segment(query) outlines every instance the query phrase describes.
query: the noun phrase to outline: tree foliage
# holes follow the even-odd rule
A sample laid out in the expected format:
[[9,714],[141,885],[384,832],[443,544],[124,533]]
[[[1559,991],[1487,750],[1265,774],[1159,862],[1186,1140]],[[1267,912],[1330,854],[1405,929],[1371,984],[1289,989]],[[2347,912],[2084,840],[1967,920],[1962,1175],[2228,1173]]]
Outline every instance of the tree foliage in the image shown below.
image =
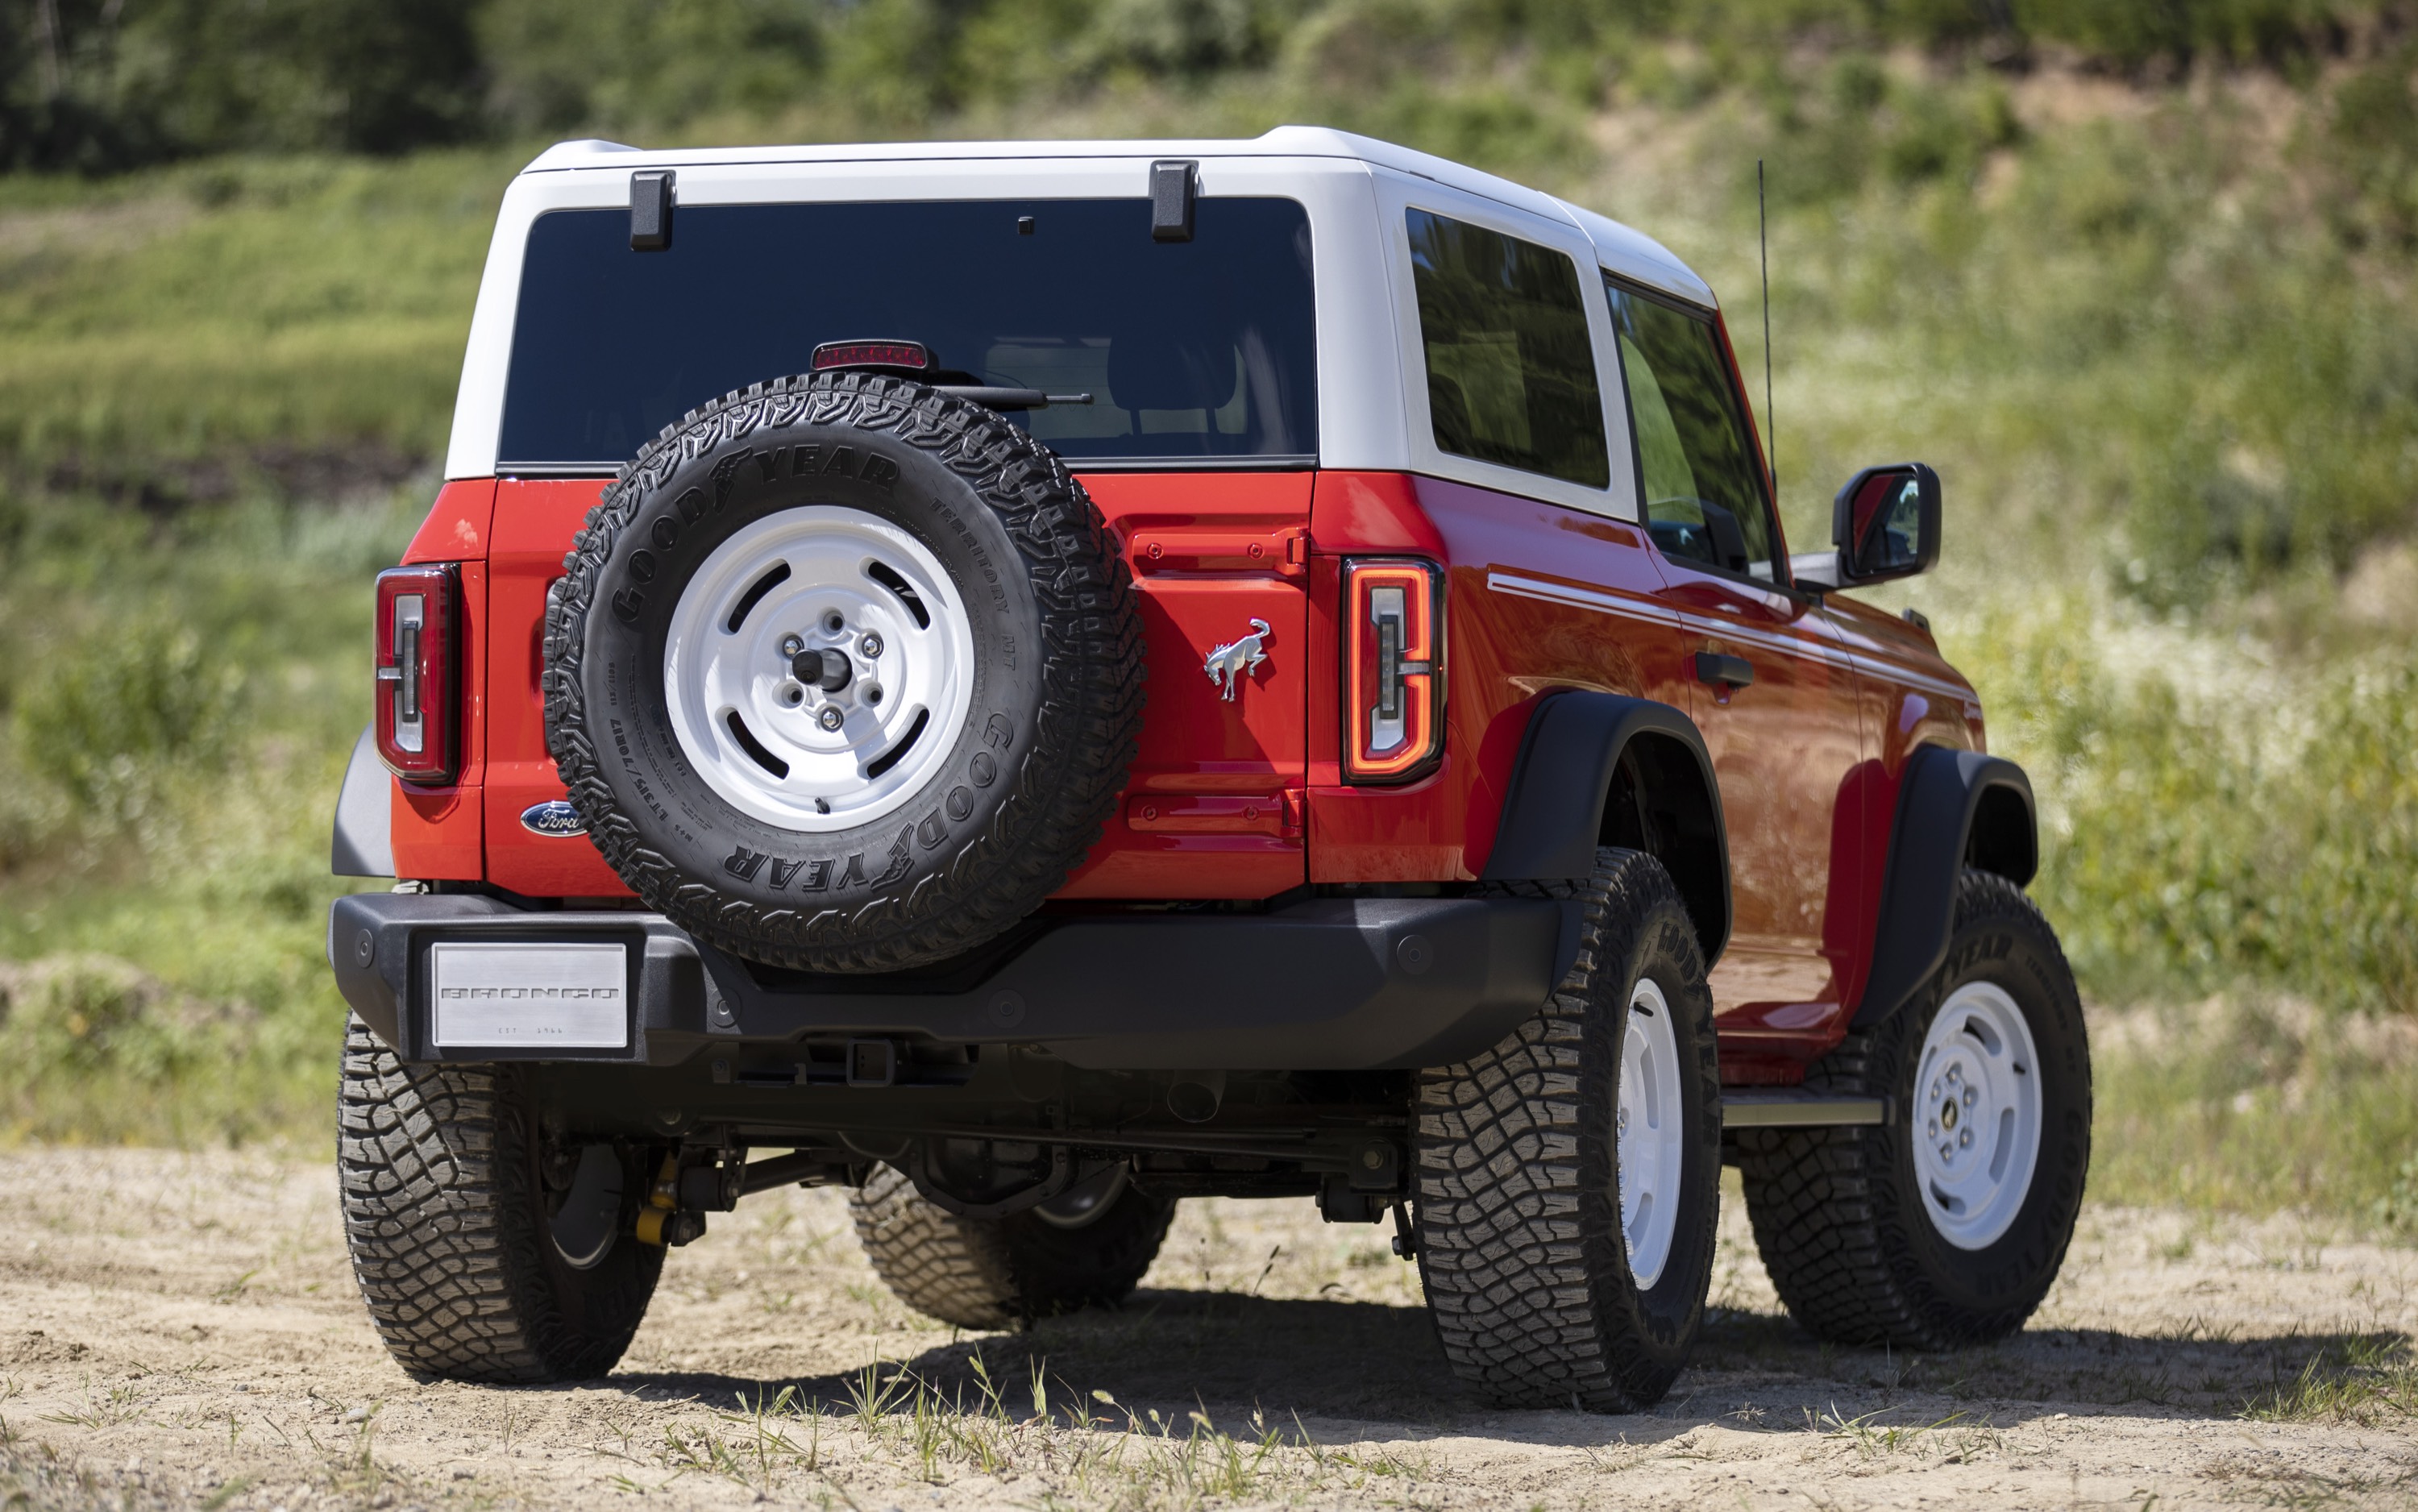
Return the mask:
[[2336,49],[2389,19],[2392,0],[0,0],[0,167],[107,172],[181,154],[264,148],[389,152],[482,136],[585,130],[665,131],[693,121],[771,115],[810,102],[838,109],[868,130],[904,130],[972,103],[1048,105],[1125,79],[1195,84],[1286,60],[1378,96],[1414,84],[1440,54],[1527,55],[1579,90],[1597,86],[1639,39],[1685,40],[1726,71],[1753,69],[1797,43],[1970,51],[2018,67],[2037,47],[2056,46],[2112,70],[2171,70],[2202,61],[2285,63]]

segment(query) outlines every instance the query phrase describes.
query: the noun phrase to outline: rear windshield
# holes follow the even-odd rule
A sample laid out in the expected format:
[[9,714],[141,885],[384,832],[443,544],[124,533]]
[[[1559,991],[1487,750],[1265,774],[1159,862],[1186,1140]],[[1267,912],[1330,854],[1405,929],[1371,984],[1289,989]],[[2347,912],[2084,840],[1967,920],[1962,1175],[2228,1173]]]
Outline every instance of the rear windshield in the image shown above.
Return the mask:
[[685,411],[748,384],[803,372],[819,343],[892,337],[925,344],[940,366],[981,384],[1094,395],[1094,402],[1008,414],[1072,462],[1129,466],[1204,463],[1307,466],[1316,453],[1312,292],[1308,221],[1297,201],[1270,198],[1201,198],[1190,242],[1154,241],[1147,199],[696,206],[677,208],[668,250],[633,252],[626,209],[559,211],[540,216],[529,232],[501,425],[498,469],[516,472],[610,470]]

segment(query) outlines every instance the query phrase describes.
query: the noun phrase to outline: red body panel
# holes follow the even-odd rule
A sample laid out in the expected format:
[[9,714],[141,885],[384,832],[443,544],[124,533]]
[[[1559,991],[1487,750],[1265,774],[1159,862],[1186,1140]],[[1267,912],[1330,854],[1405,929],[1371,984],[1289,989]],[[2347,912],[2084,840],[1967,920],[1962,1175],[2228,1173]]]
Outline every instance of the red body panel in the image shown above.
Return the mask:
[[[1303,720],[1313,670],[1305,648],[1310,474],[1095,475],[1084,481],[1133,565],[1141,594],[1149,678],[1145,722],[1126,790],[1100,842],[1059,895],[1080,898],[1263,898],[1305,882]],[[465,778],[458,787],[399,796],[393,833],[404,876],[481,879],[529,896],[627,896],[628,890],[586,841],[534,834],[518,822],[529,806],[566,795],[545,746],[540,678],[545,595],[603,481],[509,481],[449,484],[406,559],[463,562],[466,620],[471,628],[463,672],[473,704],[464,730]],[[1202,668],[1209,650],[1253,632],[1252,619],[1267,623],[1266,659],[1229,703]],[[1133,802],[1163,793],[1191,800],[1143,817]]]
[[1337,560],[1360,553],[1430,556],[1446,568],[1446,747],[1442,767],[1419,783],[1400,787],[1346,787],[1339,782],[1340,710],[1332,693],[1312,704],[1311,877],[1317,882],[1468,880],[1484,868],[1529,710],[1538,695],[1556,688],[1593,688],[1686,706],[1677,640],[1652,597],[1664,582],[1645,534],[1630,525],[1460,483],[1405,476],[1325,473],[1320,476],[1312,529],[1322,643],[1312,653],[1330,668],[1339,662],[1334,628]]
[[539,835],[520,824],[520,816],[532,805],[566,796],[546,744],[541,682],[546,588],[560,576],[572,539],[605,487],[603,480],[507,481],[498,487],[488,560],[490,615],[497,629],[488,651],[489,709],[484,802],[488,879],[501,887],[533,896],[627,896],[629,890],[585,838]]
[[1753,683],[1737,689],[1691,680],[1687,707],[1703,735],[1721,791],[1730,858],[1733,924],[1729,946],[1711,976],[1726,1074],[1746,1077],[1758,1052],[1793,1065],[1815,1046],[1834,1043],[1846,1003],[1845,980],[1868,955],[1872,922],[1863,889],[1864,794],[1854,775],[1861,758],[1860,711],[1855,677],[1829,615],[1804,598],[1695,571],[1685,562],[1664,563],[1672,582],[1660,597],[1675,616],[1684,651],[1740,657],[1753,668]]
[[[1725,1080],[1790,1082],[1843,1035],[1866,974],[1900,774],[1917,744],[1980,748],[1983,731],[1971,690],[1913,625],[1837,595],[1819,602],[1701,573],[1663,558],[1638,526],[1464,484],[1400,474],[1090,474],[1085,479],[1140,587],[1149,678],[1147,712],[1128,784],[1102,839],[1058,896],[1089,899],[1262,898],[1313,883],[1471,881],[1485,866],[1519,744],[1536,699],[1557,688],[1598,689],[1685,708],[1706,735],[1729,826],[1734,909],[1732,945],[1713,977]],[[463,564],[464,778],[449,789],[397,788],[392,838],[403,877],[477,879],[536,897],[627,894],[589,844],[529,832],[519,814],[564,793],[545,747],[540,678],[545,593],[603,482],[591,481],[449,482],[405,559]],[[1446,569],[1446,742],[1441,766],[1404,787],[1353,787],[1340,780],[1339,564],[1354,556],[1423,557]],[[1253,632],[1263,622],[1265,659],[1228,701],[1202,665],[1210,651]],[[1697,651],[1746,658],[1755,681],[1733,692],[1695,680]]]
[[[1893,616],[1846,598],[1832,596],[1828,609],[1857,677],[1860,701],[1861,758],[1852,778],[1863,792],[1863,840],[1858,892],[1876,907],[1884,879],[1890,832],[1906,759],[1919,745],[1934,744],[1951,749],[1986,750],[1981,706],[1968,681],[1939,655],[1928,634]],[[1841,996],[1848,1003],[1859,1002],[1869,964],[1870,928]]]
[[[1105,473],[1080,479],[1126,554],[1140,593],[1148,676],[1143,728],[1118,816],[1057,896],[1094,899],[1263,898],[1301,886],[1307,878],[1306,846],[1297,816],[1305,779],[1305,717],[1311,688],[1332,686],[1331,660],[1320,661],[1307,633],[1311,473],[1140,474]],[[1264,660],[1227,701],[1203,666],[1210,651],[1254,633],[1254,619],[1267,625]]]
[[404,563],[461,562],[460,666],[464,702],[460,754],[461,774],[454,787],[423,787],[390,779],[393,797],[390,832],[398,876],[426,879],[481,879],[484,875],[482,802],[485,741],[485,643],[490,623],[484,557],[497,487],[492,479],[448,482],[404,556]]

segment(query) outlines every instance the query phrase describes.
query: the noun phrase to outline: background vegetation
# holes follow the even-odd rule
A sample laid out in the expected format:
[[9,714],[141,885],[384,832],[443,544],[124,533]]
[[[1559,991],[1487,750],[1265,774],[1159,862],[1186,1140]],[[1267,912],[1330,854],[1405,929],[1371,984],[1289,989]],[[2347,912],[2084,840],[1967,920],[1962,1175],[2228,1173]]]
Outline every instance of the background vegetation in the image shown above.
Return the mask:
[[2033,771],[2048,825],[2041,897],[2104,1015],[2101,1195],[2321,1211],[2418,1228],[2418,13],[2366,0],[1781,0],[1553,5],[1507,0],[0,0],[0,1125],[32,1138],[321,1139],[339,1010],[320,964],[326,810],[366,701],[367,585],[425,509],[495,204],[513,170],[553,136],[593,132],[655,142],[944,135],[1250,134],[1285,120],[1334,123],[1440,151],[1570,195],[1660,236],[1728,296],[1744,360],[1760,362],[1753,164],[1770,169],[1779,462],[1792,538],[1819,543],[1830,489],[1860,463],[1914,454],[1938,465],[1951,491],[1948,568],[1884,599],[1920,603],[1992,709],[1994,742]]

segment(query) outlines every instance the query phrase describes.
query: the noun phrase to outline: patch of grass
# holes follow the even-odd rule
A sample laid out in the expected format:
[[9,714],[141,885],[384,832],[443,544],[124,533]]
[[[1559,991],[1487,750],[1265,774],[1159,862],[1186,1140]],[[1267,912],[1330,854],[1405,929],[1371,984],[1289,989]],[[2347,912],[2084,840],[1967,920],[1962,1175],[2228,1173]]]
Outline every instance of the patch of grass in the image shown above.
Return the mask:
[[368,579],[399,552],[425,501],[409,494],[341,507],[280,505],[258,498],[152,518],[132,505],[0,492],[0,564],[13,587],[0,601],[0,997],[8,1000],[0,1036],[0,1137],[196,1144],[317,1138],[326,1125],[343,1014],[320,958],[326,906],[350,884],[327,875],[328,818],[352,739],[367,716]]
[[2294,1379],[2279,1382],[2244,1403],[2241,1414],[2249,1420],[2282,1423],[2406,1423],[2418,1416],[2418,1361],[2413,1361],[2408,1336],[2377,1335],[2350,1338],[2312,1357]]
[[2028,602],[2012,598],[1939,618],[1945,649],[1976,682],[1994,714],[1992,745],[2027,767],[2042,802],[2043,864],[2034,888],[2083,978],[2103,996],[2168,998],[2253,984],[2336,1010],[2418,1011],[2418,647],[2382,643],[2305,661],[2257,641],[2209,635],[2126,605],[2052,589]]
[[442,444],[474,298],[501,192],[526,151],[432,153],[398,162],[336,159],[231,159],[149,173],[75,191],[55,180],[0,177],[0,455],[44,460],[72,454],[102,467],[137,471],[169,459],[255,447],[379,444],[412,455],[432,456]]
[[[978,1351],[968,1357],[973,1389],[946,1390],[906,1367],[871,1365],[849,1382],[844,1402],[810,1400],[791,1385],[740,1394],[733,1408],[671,1427],[650,1451],[630,1443],[607,1453],[635,1462],[614,1484],[640,1494],[690,1475],[723,1478],[766,1497],[821,1488],[852,1501],[836,1465],[860,1462],[866,1451],[924,1485],[946,1486],[964,1478],[1047,1474],[1040,1504],[1180,1509],[1298,1499],[1307,1495],[1404,1487],[1433,1473],[1418,1459],[1324,1445],[1296,1425],[1290,1432],[1255,1413],[1245,1433],[1223,1430],[1203,1412],[1125,1406],[1104,1390],[1085,1394],[1052,1381],[1040,1361],[1016,1387],[994,1378]],[[857,1454],[839,1456],[840,1440]]]
[[137,1420],[143,1413],[143,1401],[130,1382],[98,1388],[88,1388],[84,1406],[63,1408],[56,1413],[44,1414],[45,1421],[94,1429],[112,1428]]
[[2418,1149],[2418,1040],[2407,1019],[2320,1013],[2305,1005],[2251,999],[2094,1016],[2095,1121],[2089,1190],[2092,1199],[2136,1206],[2175,1206],[2252,1213],[2300,1209],[2395,1233],[2418,1231],[2410,1198],[2409,1152]]

